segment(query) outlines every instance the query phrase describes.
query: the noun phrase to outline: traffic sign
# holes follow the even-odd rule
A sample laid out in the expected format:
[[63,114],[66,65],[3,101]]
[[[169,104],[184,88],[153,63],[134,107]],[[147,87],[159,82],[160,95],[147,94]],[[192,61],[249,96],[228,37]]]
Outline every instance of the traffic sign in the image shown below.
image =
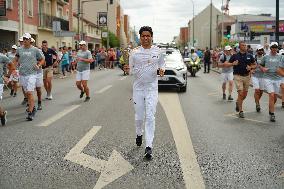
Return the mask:
[[57,31],[53,32],[53,35],[56,37],[73,37],[77,34],[75,32],[65,31]]

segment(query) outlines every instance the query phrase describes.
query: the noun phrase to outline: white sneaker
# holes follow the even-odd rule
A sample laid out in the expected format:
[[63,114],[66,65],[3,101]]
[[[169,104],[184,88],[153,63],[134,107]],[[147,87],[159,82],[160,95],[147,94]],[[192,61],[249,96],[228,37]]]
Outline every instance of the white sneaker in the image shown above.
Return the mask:
[[53,98],[51,93],[48,98],[48,100],[52,100]]

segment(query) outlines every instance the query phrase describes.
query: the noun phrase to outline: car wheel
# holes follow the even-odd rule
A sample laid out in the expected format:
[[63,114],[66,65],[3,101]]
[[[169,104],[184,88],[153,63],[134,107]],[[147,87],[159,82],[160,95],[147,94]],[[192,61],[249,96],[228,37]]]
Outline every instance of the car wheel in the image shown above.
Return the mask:
[[187,88],[187,86],[182,86],[184,87],[180,87],[179,91],[182,92],[186,92]]

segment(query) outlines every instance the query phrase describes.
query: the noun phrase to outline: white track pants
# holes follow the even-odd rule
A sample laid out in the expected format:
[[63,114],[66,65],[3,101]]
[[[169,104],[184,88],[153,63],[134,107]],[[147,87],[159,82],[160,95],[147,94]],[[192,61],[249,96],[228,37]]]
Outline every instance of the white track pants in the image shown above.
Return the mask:
[[151,91],[143,90],[145,91],[134,90],[133,93],[133,99],[135,112],[135,116],[136,134],[140,136],[143,135],[143,126],[145,122],[145,133],[146,147],[149,147],[148,146],[152,148],[153,138],[154,140],[155,122],[155,118],[156,108],[158,100],[158,92],[157,90]]

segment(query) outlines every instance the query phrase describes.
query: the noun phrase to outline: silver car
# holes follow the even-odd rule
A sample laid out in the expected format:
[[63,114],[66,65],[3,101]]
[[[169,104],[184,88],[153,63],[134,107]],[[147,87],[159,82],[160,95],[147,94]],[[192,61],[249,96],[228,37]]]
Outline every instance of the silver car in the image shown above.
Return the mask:
[[179,51],[172,51],[174,52],[165,54],[165,73],[163,77],[160,77],[159,75],[158,85],[160,86],[164,86],[177,88],[180,92],[186,92],[187,88],[187,68],[183,60],[182,56]]

